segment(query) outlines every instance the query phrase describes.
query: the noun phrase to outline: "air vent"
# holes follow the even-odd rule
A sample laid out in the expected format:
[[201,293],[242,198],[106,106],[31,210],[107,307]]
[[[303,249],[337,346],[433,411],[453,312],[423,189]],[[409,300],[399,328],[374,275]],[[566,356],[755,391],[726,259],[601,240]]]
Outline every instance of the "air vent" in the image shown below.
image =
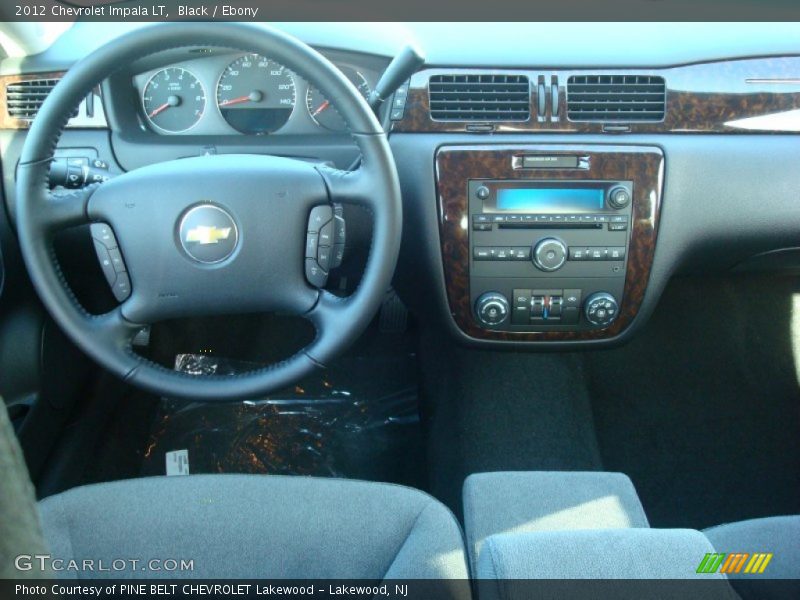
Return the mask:
[[635,75],[584,75],[569,77],[567,87],[567,106],[568,118],[573,121],[631,121],[635,122],[663,120],[665,113],[665,98],[666,90],[664,78],[659,76]]
[[528,76],[522,75],[482,74],[471,74],[467,75],[434,75],[429,79],[429,96],[431,119],[443,121],[527,121],[530,115],[530,92]]
[[[22,81],[11,83],[6,86],[6,99],[8,115],[13,118],[26,121],[32,121],[47,96],[58,82],[59,78],[47,78]],[[73,116],[78,114],[77,108]]]

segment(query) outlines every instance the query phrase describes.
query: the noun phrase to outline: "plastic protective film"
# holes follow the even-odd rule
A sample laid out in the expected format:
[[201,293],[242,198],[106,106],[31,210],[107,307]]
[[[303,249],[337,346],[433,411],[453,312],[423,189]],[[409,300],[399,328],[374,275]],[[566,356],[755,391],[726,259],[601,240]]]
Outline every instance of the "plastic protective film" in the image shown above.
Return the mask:
[[[419,484],[420,430],[414,354],[384,356],[349,356],[339,360],[334,368],[321,371],[294,387],[272,397],[232,403],[206,403],[169,399],[162,399],[144,456],[143,475],[164,474],[175,455],[188,453],[187,471],[191,473],[259,473],[331,476],[380,480],[411,484]],[[252,369],[259,365],[200,354],[181,354],[176,357],[175,369],[189,374],[232,374]]]

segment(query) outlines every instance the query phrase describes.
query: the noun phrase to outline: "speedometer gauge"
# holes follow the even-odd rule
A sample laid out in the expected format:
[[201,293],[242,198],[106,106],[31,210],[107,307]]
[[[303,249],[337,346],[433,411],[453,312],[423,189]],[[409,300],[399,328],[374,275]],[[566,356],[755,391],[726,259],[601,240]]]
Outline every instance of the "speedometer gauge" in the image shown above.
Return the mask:
[[158,71],[149,80],[145,86],[142,99],[144,113],[148,121],[158,129],[172,133],[184,132],[194,126],[201,118],[205,109],[206,98],[202,85],[192,73],[185,69],[177,67],[170,67]]
[[[345,131],[347,127],[343,119],[329,100],[326,99],[320,91],[313,87],[309,86],[306,98],[307,107],[309,114],[316,124],[327,129],[334,131]],[[364,76],[358,71],[349,67],[339,67],[343,73],[357,88],[360,93],[367,99],[371,91],[369,84]]]
[[224,119],[235,129],[246,134],[265,134],[273,132],[282,127],[288,120],[295,106],[295,86],[291,72],[285,67],[271,60],[255,54],[249,54],[239,58],[229,65],[221,75],[217,88],[217,104]]

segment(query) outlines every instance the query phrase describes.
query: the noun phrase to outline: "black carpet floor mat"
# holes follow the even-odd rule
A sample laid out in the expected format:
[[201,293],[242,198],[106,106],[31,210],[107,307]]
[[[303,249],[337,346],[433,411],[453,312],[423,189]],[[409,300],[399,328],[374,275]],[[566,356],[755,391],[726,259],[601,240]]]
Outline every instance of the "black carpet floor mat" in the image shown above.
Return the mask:
[[800,288],[795,279],[768,277],[691,277],[671,283],[649,323],[630,343],[615,350],[586,354],[586,369],[604,468],[625,472],[632,478],[653,526],[702,528],[726,522],[773,515],[800,513],[800,392],[798,386],[798,339],[792,344],[792,330],[800,334],[800,304],[793,299]]
[[[134,397],[121,399],[96,450],[94,459],[84,473],[83,483],[165,474],[169,453],[185,451],[189,473],[251,473],[329,476],[392,482],[418,487],[424,486],[426,475],[419,415],[415,345],[411,336],[369,332],[349,351],[329,367],[272,396],[239,402],[202,403],[189,400],[163,399],[136,393]],[[253,366],[250,362],[207,354],[194,354],[190,343],[176,361],[176,368],[183,371],[227,373],[240,372]]]

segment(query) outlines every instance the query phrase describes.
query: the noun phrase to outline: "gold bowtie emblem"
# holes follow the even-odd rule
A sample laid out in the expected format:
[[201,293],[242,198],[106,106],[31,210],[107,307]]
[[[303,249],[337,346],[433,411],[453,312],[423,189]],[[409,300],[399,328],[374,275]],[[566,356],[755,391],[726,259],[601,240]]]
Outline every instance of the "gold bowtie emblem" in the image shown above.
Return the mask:
[[231,227],[219,228],[212,226],[198,226],[189,230],[186,234],[185,242],[190,243],[197,243],[202,245],[215,244],[219,243],[219,241],[228,239],[231,231]]

